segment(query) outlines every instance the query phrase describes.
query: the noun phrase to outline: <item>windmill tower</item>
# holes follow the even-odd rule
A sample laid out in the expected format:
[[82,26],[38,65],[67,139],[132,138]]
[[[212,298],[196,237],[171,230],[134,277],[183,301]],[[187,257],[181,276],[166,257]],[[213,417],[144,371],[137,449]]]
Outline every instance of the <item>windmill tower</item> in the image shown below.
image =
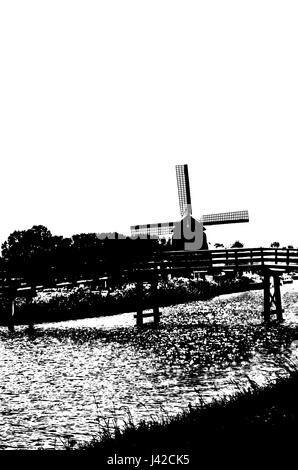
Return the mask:
[[[169,235],[173,235],[173,249],[187,249],[184,245],[192,240],[188,237],[183,236],[185,230],[193,234],[197,233],[196,227],[204,226],[203,232],[205,232],[205,226],[249,222],[248,210],[203,215],[200,220],[196,219],[192,216],[192,209],[188,168],[187,163],[183,165],[176,165],[176,174],[178,191],[178,195],[181,219],[177,222],[157,223],[153,224],[137,225],[131,226],[131,235],[134,237],[164,237]],[[208,249],[206,234],[203,233],[202,241],[200,249]]]

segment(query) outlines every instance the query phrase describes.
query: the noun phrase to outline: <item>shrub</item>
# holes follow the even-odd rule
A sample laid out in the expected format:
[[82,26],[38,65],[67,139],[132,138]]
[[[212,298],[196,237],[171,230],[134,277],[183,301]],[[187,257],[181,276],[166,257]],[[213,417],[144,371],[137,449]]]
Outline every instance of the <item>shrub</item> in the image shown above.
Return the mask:
[[[15,323],[54,321],[112,314],[137,310],[136,283],[128,283],[104,295],[101,291],[93,291],[88,287],[75,287],[71,289],[62,288],[45,290],[40,292],[28,303],[25,298],[16,298]],[[162,306],[198,300],[204,300],[220,294],[246,290],[249,282],[247,279],[228,279],[215,282],[201,279],[192,279],[180,277],[161,281],[158,284],[157,296],[159,305]],[[143,308],[151,308],[156,301],[156,294],[152,293],[149,283],[144,283],[143,296]],[[3,315],[2,316],[4,324],[10,307],[8,303],[3,301],[1,306]]]

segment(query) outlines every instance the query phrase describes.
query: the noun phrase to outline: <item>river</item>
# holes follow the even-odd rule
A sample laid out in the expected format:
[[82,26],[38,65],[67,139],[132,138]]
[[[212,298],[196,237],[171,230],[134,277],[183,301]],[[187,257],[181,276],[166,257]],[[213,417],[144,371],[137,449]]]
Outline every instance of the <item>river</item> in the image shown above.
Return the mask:
[[142,419],[160,418],[164,414],[174,415],[192,404],[207,402],[219,396],[227,395],[250,385],[251,381],[264,384],[287,372],[284,367],[285,355],[297,363],[298,281],[282,287],[285,321],[281,327],[265,328],[262,324],[262,292],[252,292],[218,297],[207,302],[196,302],[162,309],[161,328],[136,331],[133,313],[57,323],[37,325],[32,335],[25,327],[18,327],[12,336],[5,327],[0,329],[0,449],[16,449],[61,448],[67,439],[73,438],[77,441],[87,441],[99,432],[103,424],[113,424],[113,420],[131,417],[137,422]]

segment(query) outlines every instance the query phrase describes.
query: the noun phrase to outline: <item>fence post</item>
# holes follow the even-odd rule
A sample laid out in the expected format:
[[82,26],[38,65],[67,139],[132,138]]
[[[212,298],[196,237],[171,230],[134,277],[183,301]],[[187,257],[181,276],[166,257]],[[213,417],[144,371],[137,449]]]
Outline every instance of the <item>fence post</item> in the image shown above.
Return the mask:
[[153,306],[153,320],[154,326],[157,326],[159,323],[160,315],[158,301],[158,277],[152,279],[151,290],[152,294]]
[[263,282],[264,288],[264,319],[265,323],[269,323],[270,321],[270,275],[269,271],[266,270],[264,273],[264,278]]
[[[276,315],[277,321],[283,321],[283,315],[282,317],[283,312],[281,298],[279,273],[270,271],[269,269],[264,269],[264,279],[263,283],[264,287],[264,319],[265,323],[269,324],[271,319],[271,315]],[[272,276],[273,280],[273,295],[271,292],[270,286],[271,278]]]
[[8,323],[8,328],[11,333],[12,333],[15,331],[14,327],[14,323],[15,305],[15,301],[14,297],[11,297],[10,300],[10,309]]
[[262,247],[260,248],[261,254],[261,264],[264,265],[264,259],[263,248]]
[[7,295],[9,302],[9,306],[8,319],[7,324],[9,332],[13,333],[15,330],[14,326],[15,306],[16,288],[13,279],[9,279],[8,282],[9,283],[8,288]]
[[281,297],[280,288],[280,279],[278,274],[276,274],[272,277],[274,277],[274,296],[276,311],[276,317],[278,321],[282,321],[283,320],[283,316],[282,313],[283,313]]
[[[31,289],[31,294],[27,296],[26,301],[27,306],[31,301],[31,306],[33,297],[37,295],[36,288],[35,284]],[[34,329],[34,323],[33,314],[29,312],[28,313],[28,327],[29,331],[33,331]]]
[[137,306],[136,325],[138,327],[142,327],[143,325],[143,281],[139,279],[137,282],[136,288]]

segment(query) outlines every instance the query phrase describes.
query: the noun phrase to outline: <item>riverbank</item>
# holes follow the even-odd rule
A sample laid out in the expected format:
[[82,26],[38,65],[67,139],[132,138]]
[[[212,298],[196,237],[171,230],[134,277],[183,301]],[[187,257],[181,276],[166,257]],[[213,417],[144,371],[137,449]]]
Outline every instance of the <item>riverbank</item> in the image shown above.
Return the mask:
[[[14,324],[18,325],[59,321],[103,316],[136,311],[138,303],[136,292],[136,285],[132,283],[109,291],[94,291],[87,287],[76,287],[69,289],[64,288],[54,289],[49,289],[38,292],[36,296],[30,300],[23,297],[16,297],[14,316]],[[157,295],[151,292],[150,285],[145,283],[143,295],[143,304],[145,308],[151,308],[157,302],[160,307],[199,300],[207,300],[219,295],[262,289],[262,283],[251,283],[249,279],[244,277],[239,279],[230,279],[218,281],[210,281],[199,279],[175,278],[159,282]],[[0,305],[1,311],[0,325],[6,325],[10,316],[11,303],[3,298]]]
[[283,304],[285,308],[285,322],[267,327],[262,322],[263,295],[260,291],[222,296],[206,301],[199,301],[163,308],[159,328],[136,329],[132,313],[66,322],[38,325],[30,333],[26,327],[17,327],[13,335],[5,328],[0,328],[1,361],[0,376],[2,386],[0,391],[1,449],[54,449],[59,453],[65,442],[89,442],[108,421],[113,426],[115,414],[120,423],[128,419],[127,409],[131,414],[133,422],[157,420],[162,421],[188,410],[189,404],[200,405],[200,399],[206,403],[248,388],[251,380],[261,385],[272,382],[286,371],[282,367],[286,353],[291,358],[292,345],[297,341],[298,286],[282,288]]
[[[98,462],[106,463],[111,456],[130,456],[137,455],[141,457],[143,462],[150,461],[152,455],[161,457],[154,462],[161,464],[162,455],[166,461],[170,455],[187,455],[190,463],[206,461],[210,463],[226,459],[231,461],[235,455],[241,452],[246,452],[241,456],[244,460],[255,455],[256,462],[260,451],[269,459],[280,454],[284,445],[288,455],[291,450],[291,445],[296,444],[298,425],[298,370],[289,364],[287,367],[290,377],[280,379],[274,384],[263,388],[251,381],[251,390],[238,392],[232,398],[219,400],[199,407],[189,405],[189,410],[182,413],[175,417],[164,418],[162,422],[152,421],[142,422],[137,426],[128,418],[124,431],[115,426],[115,437],[107,425],[100,441],[96,437],[88,444],[79,446],[79,450],[92,453]],[[142,468],[150,468],[146,462]]]

